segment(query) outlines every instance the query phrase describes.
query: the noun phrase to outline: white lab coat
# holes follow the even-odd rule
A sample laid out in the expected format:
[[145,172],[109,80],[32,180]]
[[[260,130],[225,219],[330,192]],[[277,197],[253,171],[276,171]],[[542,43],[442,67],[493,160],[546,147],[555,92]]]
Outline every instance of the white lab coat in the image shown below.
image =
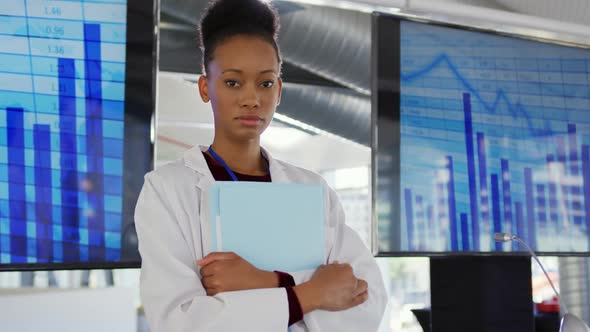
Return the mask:
[[[196,261],[211,251],[208,209],[208,195],[204,195],[215,181],[202,154],[206,147],[196,147],[185,152],[182,158],[147,174],[135,211],[135,219],[142,262],[140,287],[141,297],[151,332],[192,332],[201,331],[228,332],[233,331],[286,332],[288,323],[288,303],[285,288],[273,288],[220,293],[213,297],[207,296],[200,280],[200,270]],[[387,298],[380,272],[374,258],[355,232],[345,225],[343,209],[335,193],[320,176],[312,172],[272,158],[267,152],[262,150],[269,161],[269,166],[273,182],[321,184],[325,187],[326,225],[326,246],[325,253],[327,262],[351,263],[356,276],[367,281],[369,286],[369,296],[366,302],[354,308],[338,312],[330,312],[319,310],[306,314],[303,321],[291,326],[291,331],[331,332],[340,331],[369,332],[377,330],[386,304]],[[294,277],[296,285],[309,280],[314,271],[286,271]]]

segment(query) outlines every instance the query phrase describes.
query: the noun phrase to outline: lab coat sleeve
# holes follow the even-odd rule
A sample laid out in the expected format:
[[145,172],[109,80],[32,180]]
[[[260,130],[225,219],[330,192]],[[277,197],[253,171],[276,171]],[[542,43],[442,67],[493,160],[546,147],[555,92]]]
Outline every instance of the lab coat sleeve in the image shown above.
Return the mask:
[[165,189],[174,190],[171,186],[166,186],[163,178],[155,173],[148,173],[135,210],[135,220],[139,242],[139,249],[142,259],[140,283],[140,294],[151,332],[228,331],[286,331],[288,323],[288,304],[285,290],[281,288],[242,291],[221,293],[213,297],[207,295],[199,277],[194,256],[179,226],[179,220],[171,207],[171,194]]
[[[343,208],[334,190],[329,189],[328,205],[330,209],[328,223],[330,227],[334,227],[334,238],[328,257],[328,263],[338,262],[351,264],[356,277],[367,281],[369,294],[367,301],[359,306],[344,311],[330,312],[322,310],[317,310],[304,315],[304,322],[310,332],[345,331],[361,331],[372,332],[378,330],[387,302],[387,295],[380,271],[374,258],[357,233],[345,224],[345,216]],[[297,272],[290,272],[297,284],[303,283],[311,278],[313,271],[301,271]]]

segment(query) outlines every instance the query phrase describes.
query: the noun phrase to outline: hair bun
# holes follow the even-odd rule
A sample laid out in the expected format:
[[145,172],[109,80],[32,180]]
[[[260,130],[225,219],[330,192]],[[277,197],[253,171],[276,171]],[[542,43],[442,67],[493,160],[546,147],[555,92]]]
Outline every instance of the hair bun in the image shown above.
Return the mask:
[[226,30],[238,30],[243,27],[254,27],[265,32],[275,40],[278,33],[279,27],[278,15],[276,9],[269,3],[263,0],[217,0],[210,3],[205,15],[201,21],[200,35],[202,44],[207,44],[207,42],[219,32]]

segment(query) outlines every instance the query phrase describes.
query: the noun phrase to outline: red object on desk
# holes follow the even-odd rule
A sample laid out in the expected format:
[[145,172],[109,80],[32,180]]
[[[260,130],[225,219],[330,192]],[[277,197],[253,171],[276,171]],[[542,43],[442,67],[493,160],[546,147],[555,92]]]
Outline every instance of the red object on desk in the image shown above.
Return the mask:
[[537,312],[548,313],[559,313],[560,309],[559,307],[559,303],[557,297],[553,297],[551,300],[547,300],[540,303],[535,303],[535,308]]

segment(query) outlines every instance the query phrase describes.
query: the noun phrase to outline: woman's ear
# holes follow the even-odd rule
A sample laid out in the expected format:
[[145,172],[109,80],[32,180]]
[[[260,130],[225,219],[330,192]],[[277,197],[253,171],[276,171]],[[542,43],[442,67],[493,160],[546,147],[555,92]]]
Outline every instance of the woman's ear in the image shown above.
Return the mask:
[[211,100],[210,99],[208,92],[208,83],[207,78],[204,74],[199,77],[198,83],[199,91],[201,98],[203,102],[207,103]]
[[275,105],[279,106],[281,101],[282,91],[282,85],[283,83],[282,78],[278,78],[278,82],[277,80],[278,86],[278,95],[277,104]]

